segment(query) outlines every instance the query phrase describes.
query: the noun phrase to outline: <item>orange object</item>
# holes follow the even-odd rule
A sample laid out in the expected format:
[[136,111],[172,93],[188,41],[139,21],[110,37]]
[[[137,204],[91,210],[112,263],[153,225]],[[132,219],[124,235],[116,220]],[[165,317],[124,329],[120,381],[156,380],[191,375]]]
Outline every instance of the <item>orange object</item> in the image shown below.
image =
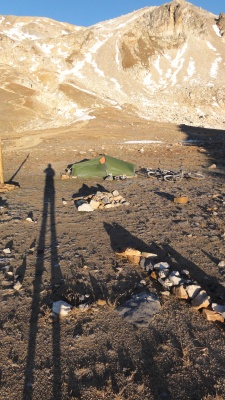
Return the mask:
[[105,164],[106,160],[104,155],[99,161],[101,164]]

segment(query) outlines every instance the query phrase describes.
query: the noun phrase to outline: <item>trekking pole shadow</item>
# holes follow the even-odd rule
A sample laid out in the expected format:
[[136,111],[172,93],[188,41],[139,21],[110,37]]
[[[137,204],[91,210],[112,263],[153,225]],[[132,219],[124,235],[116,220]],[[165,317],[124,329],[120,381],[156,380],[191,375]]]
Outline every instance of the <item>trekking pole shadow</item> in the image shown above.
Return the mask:
[[[50,261],[51,265],[50,269],[52,289],[52,295],[56,285],[62,281],[62,276],[58,261],[57,242],[55,216],[55,196],[54,179],[55,173],[50,164],[48,166],[44,171],[45,175],[45,183],[43,201],[42,219],[37,249],[35,270],[35,274],[33,284],[33,297],[32,299],[29,332],[27,358],[25,372],[24,388],[23,395],[23,400],[32,400],[34,393],[34,383],[37,378],[35,375],[35,361],[38,341],[39,315],[42,303],[41,294],[43,284],[42,280],[43,272],[46,271],[45,262],[45,253],[47,242],[47,232],[49,232],[48,228],[50,225],[50,241],[51,257]],[[53,378],[52,397],[55,400],[61,400],[61,378],[60,345],[60,326],[59,319],[53,319],[52,326],[52,372]]]
[[30,154],[27,155],[27,156],[15,172],[12,176],[6,183],[10,184],[14,184],[15,186],[19,186],[19,183],[18,182],[14,182],[13,180],[18,173],[22,167],[26,162],[28,159]]

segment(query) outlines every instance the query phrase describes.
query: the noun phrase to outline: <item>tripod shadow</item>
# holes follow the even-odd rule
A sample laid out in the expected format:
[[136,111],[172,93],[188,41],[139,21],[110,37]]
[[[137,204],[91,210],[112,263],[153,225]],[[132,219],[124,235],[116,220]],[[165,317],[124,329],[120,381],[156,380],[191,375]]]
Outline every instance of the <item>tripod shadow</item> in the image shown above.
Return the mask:
[[[35,361],[38,339],[39,316],[42,303],[41,296],[41,292],[43,288],[43,272],[46,271],[45,265],[45,253],[47,248],[50,248],[51,256],[50,254],[51,284],[54,291],[54,285],[60,284],[62,281],[62,276],[58,261],[57,242],[55,216],[55,196],[54,179],[55,173],[50,164],[48,166],[44,171],[45,175],[45,183],[43,201],[42,221],[39,238],[37,245],[37,250],[35,270],[35,274],[33,284],[33,300],[32,298],[29,332],[29,337],[25,375],[23,396],[23,400],[31,400],[33,397],[34,387],[34,383],[36,379],[35,372]],[[59,319],[54,319],[52,325],[52,371],[53,379],[52,398],[59,400],[61,399],[61,382],[60,345],[60,328]],[[50,230],[50,238],[46,236]]]

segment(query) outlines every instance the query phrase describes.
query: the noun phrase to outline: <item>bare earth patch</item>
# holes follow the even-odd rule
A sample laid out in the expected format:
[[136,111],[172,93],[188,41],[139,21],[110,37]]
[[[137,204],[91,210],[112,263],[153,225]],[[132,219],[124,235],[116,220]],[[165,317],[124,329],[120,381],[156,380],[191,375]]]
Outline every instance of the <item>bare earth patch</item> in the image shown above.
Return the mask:
[[[175,269],[187,269],[191,278],[207,292],[214,302],[225,305],[225,267],[217,265],[225,260],[224,245],[225,230],[224,151],[224,132],[147,122],[122,116],[120,120],[106,110],[106,114],[86,124],[55,130],[21,133],[19,137],[3,137],[4,180],[20,184],[17,190],[0,194],[0,275],[1,279],[0,290],[1,307],[0,314],[0,398],[6,400],[30,399],[135,400],[184,400],[218,400],[225,397],[225,375],[224,371],[225,343],[224,324],[209,322],[185,300],[179,300],[173,295],[165,296],[163,287],[137,265],[118,257],[115,253],[126,247],[157,254],[155,262],[166,261]],[[164,168],[179,170],[181,159],[185,169],[204,173],[206,178],[201,181],[187,179],[175,184],[141,176],[131,179],[114,181],[69,179],[64,181],[60,177],[68,164],[84,159],[88,159],[103,153],[136,163],[137,170],[144,167],[158,167],[159,160]],[[158,296],[161,304],[159,312],[154,315],[148,327],[138,328],[122,319],[115,309],[134,293],[147,290]],[[73,197],[91,194],[99,190],[111,192],[116,189],[131,205],[105,210],[97,210],[91,213],[79,213],[74,204]],[[52,315],[52,303],[61,299],[72,305],[72,309],[63,319]],[[188,204],[175,204],[172,198],[181,195],[188,196]],[[46,175],[46,170],[49,166],[53,170],[50,181]],[[17,290],[14,286],[18,280],[22,286]],[[216,169],[207,168],[215,162]],[[124,143],[137,140],[143,143]],[[163,143],[142,142],[150,140]],[[147,283],[142,287],[143,280]]]

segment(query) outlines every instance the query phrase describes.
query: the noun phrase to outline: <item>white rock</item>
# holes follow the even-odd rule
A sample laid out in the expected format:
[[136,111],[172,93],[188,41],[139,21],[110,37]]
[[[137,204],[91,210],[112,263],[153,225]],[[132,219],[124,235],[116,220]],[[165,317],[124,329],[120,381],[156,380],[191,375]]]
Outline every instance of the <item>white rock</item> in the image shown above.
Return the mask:
[[175,286],[177,286],[181,284],[182,282],[182,278],[178,277],[179,276],[173,275],[171,274],[168,278],[171,283]]
[[63,301],[56,301],[58,302],[53,302],[52,312],[61,316],[66,316],[71,310],[72,306],[69,304]]
[[31,222],[35,222],[31,219],[33,218],[28,217],[27,216],[26,221]]
[[22,284],[18,281],[14,284],[14,289],[18,291],[22,288]]
[[197,285],[193,285],[195,284],[186,286],[186,288],[185,288],[188,294],[189,298],[194,299],[201,290],[201,287]]
[[112,194],[114,197],[119,196],[119,192],[116,190],[115,189],[112,193]]
[[170,268],[169,264],[166,262],[160,262],[154,265],[154,269],[157,271],[168,269]]
[[6,254],[10,254],[11,252],[12,251],[8,248],[4,248],[6,249],[3,249],[3,253]]
[[82,205],[78,206],[78,211],[86,212],[90,212],[94,211],[92,207],[87,203],[83,203]]
[[225,267],[225,261],[220,261],[218,264],[219,267]]

